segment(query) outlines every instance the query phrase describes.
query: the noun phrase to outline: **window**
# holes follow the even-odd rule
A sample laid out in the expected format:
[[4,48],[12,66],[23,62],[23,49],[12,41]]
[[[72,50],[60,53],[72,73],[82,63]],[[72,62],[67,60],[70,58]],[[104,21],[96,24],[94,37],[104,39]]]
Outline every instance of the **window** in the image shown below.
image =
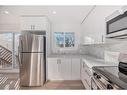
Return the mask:
[[[7,59],[4,60],[11,60],[11,63],[9,64],[0,64],[0,69],[18,69],[19,68],[18,57],[18,51],[19,39],[20,33],[15,33],[9,32],[5,33],[0,33],[0,45],[1,45],[0,49],[3,47],[12,52],[8,53],[13,56],[9,56],[7,57],[8,52],[7,54],[6,51],[2,51],[5,53],[1,53],[0,55],[1,57],[1,54],[4,54],[2,56]],[[1,62],[3,62],[3,60],[1,60],[3,58],[0,58],[0,63]]]
[[62,32],[55,32],[55,42],[57,47],[64,47],[64,33]]
[[9,32],[7,33],[0,33],[0,45],[1,45],[10,50],[12,50],[13,44],[12,46],[13,37],[13,33]]
[[55,39],[56,47],[64,48],[65,46],[65,48],[74,47],[75,45],[75,37],[74,32],[55,32],[54,35],[55,35]]
[[4,33],[3,35],[6,40],[8,41],[12,41],[12,38],[13,34],[11,33]]
[[69,32],[65,33],[65,47],[74,47],[74,33],[72,32]]

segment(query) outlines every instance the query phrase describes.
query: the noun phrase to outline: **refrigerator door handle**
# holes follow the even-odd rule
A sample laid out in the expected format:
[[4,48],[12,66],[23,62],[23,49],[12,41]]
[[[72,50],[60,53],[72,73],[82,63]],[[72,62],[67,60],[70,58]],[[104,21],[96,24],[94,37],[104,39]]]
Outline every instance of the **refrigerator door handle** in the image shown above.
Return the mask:
[[[20,46],[18,51],[18,55],[19,65],[22,66],[22,60],[23,54],[22,53],[23,49],[22,44],[23,46],[22,41],[21,39],[20,41]],[[20,52],[21,49],[21,54]]]

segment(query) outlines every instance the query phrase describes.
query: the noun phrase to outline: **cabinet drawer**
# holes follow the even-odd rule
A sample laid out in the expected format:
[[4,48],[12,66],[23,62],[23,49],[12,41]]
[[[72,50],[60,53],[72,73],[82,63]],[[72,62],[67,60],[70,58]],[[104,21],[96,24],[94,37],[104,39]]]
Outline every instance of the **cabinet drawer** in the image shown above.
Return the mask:
[[90,86],[91,84],[91,76],[90,76],[86,74],[85,75],[85,79]]
[[88,68],[86,69],[84,69],[86,74],[87,74],[90,78],[92,74]]
[[86,73],[90,76],[92,75],[92,72],[91,72],[89,67],[84,63],[84,69]]

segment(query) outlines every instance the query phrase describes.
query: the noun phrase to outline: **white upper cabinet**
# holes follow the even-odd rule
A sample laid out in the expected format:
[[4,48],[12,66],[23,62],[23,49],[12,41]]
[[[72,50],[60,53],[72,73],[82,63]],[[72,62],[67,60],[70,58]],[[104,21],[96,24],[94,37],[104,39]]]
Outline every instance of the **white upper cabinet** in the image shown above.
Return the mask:
[[41,16],[22,16],[21,19],[21,30],[47,30],[48,28],[48,21],[47,17]]

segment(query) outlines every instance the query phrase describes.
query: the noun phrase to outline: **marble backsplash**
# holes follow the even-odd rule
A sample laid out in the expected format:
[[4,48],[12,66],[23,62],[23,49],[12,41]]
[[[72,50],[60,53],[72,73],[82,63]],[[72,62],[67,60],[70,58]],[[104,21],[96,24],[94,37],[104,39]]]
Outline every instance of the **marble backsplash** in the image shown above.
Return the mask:
[[104,51],[109,51],[114,52],[125,53],[126,55],[127,51],[127,39],[106,39],[106,44],[104,45],[95,45],[83,46],[81,47],[81,51],[85,54],[91,55],[97,57],[98,58],[102,58],[103,60],[104,56]]

